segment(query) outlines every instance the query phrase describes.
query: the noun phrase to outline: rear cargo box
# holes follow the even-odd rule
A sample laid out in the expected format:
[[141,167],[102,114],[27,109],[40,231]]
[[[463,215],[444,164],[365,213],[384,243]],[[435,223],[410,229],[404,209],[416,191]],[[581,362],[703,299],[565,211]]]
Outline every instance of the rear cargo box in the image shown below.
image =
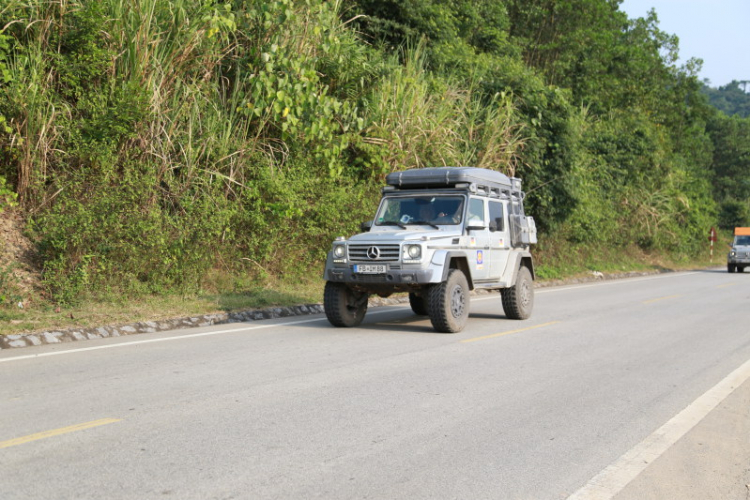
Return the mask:
[[750,227],[736,227],[735,230],[735,236],[750,236]]
[[386,178],[386,183],[391,186],[403,188],[449,187],[461,183],[473,183],[495,187],[513,188],[517,189],[521,186],[512,185],[509,177],[499,172],[473,167],[438,167],[432,168],[414,169],[388,174]]

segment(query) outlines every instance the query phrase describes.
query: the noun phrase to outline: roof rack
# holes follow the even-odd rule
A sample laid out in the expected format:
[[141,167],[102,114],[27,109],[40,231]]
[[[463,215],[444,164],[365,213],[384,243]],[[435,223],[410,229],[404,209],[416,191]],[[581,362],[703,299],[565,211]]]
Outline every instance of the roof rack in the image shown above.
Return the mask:
[[390,173],[386,177],[387,186],[384,190],[446,188],[465,188],[473,192],[482,194],[486,196],[506,199],[513,198],[521,200],[525,197],[521,189],[522,183],[521,178],[509,177],[502,173],[487,169],[472,167],[434,167],[432,168],[411,169],[403,171]]
[[473,184],[484,187],[488,191],[493,188],[508,188],[520,190],[521,183],[520,179],[511,178],[499,172],[475,167],[434,167],[432,168],[412,169],[400,172],[394,172],[386,175],[386,183],[391,186],[402,188],[453,187],[459,184]]

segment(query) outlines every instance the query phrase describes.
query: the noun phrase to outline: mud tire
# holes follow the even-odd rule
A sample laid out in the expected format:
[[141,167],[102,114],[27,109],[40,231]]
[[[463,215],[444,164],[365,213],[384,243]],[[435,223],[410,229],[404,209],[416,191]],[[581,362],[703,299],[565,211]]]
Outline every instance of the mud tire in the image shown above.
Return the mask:
[[533,309],[534,299],[533,280],[528,267],[522,266],[519,270],[515,285],[509,288],[501,289],[502,304],[506,317],[510,319],[523,320],[528,319],[531,315]]
[[457,269],[451,269],[445,282],[431,286],[428,290],[426,299],[428,315],[435,330],[442,333],[457,333],[463,329],[469,316],[470,298],[468,282],[463,272]]
[[324,311],[329,322],[333,325],[339,327],[354,327],[359,325],[363,320],[367,310],[368,304],[367,300],[368,294],[364,292],[356,292],[342,283],[326,282],[324,293]]

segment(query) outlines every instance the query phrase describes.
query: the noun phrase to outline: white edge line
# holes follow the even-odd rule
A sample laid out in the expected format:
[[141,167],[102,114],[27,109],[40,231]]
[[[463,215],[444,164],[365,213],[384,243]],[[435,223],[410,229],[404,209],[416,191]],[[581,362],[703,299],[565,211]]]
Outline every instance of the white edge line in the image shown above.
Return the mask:
[[[320,318],[313,318],[304,320],[222,330],[196,333],[163,338],[128,341],[116,344],[109,344],[100,346],[77,348],[4,358],[0,358],[1,363],[83,352],[162,342],[240,332],[272,328],[279,326],[303,324],[322,320]],[[683,273],[631,279],[615,280],[608,282],[598,282],[590,284],[540,290],[536,293],[547,293],[586,288],[594,286],[609,285],[670,277],[698,274],[692,271],[691,273]],[[492,297],[476,298],[472,301],[480,301],[498,299],[497,295]],[[391,308],[384,310],[367,312],[370,315],[389,312]],[[392,307],[406,307],[404,303]]]
[[320,318],[316,318],[290,322],[277,323],[213,331],[209,331],[161,338],[130,341],[115,344],[110,344],[99,346],[71,349],[5,358],[0,358],[0,363],[28,359],[82,352],[146,344],[179,340],[190,338],[204,337],[229,333],[233,333],[287,326],[288,325],[295,325],[313,322],[322,320]]
[[551,288],[546,288],[536,291],[536,293],[552,293],[562,291],[574,290],[600,286],[607,286],[616,285],[661,279],[694,275],[695,274],[699,274],[699,272],[685,272],[681,273],[662,274],[655,276],[651,276],[636,278],[627,278],[603,281],[585,284],[569,286],[563,286]]
[[[564,291],[577,290],[600,286],[609,286],[646,281],[698,274],[698,272],[687,272],[683,273],[678,273],[644,277],[636,278],[627,278],[596,282],[584,284],[568,286],[558,286],[533,290],[536,294],[552,293]],[[472,297],[471,301],[475,302],[487,300],[498,299],[499,295],[495,295],[488,297],[476,298]]]
[[625,488],[628,484],[704,418],[736,389],[750,378],[750,359],[701,396],[645,439],[595,476],[585,485],[566,499],[569,500],[607,500],[612,498]]
[[[242,332],[250,331],[310,323],[323,320],[319,317],[303,320],[243,327],[213,331],[208,331],[161,338],[127,341],[121,343],[90,347],[77,348],[26,355],[17,356],[5,358],[0,358],[0,363],[24,360],[45,357],[83,352],[106,349],[118,348],[128,346],[147,344],[218,335],[222,334]],[[390,312],[390,310],[372,311],[368,313],[370,315]],[[166,333],[169,331],[163,331],[162,333]]]

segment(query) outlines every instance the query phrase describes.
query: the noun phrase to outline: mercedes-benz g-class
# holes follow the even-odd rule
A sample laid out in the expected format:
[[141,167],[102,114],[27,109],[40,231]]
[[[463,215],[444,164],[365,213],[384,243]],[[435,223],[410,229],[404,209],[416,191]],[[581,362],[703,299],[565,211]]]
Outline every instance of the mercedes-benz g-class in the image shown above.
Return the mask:
[[462,330],[469,315],[470,291],[475,289],[500,290],[505,317],[525,320],[532,313],[534,268],[529,245],[536,243],[536,228],[533,218],[525,216],[521,180],[492,170],[468,167],[441,167],[408,170],[387,175],[382,198],[374,219],[362,224],[363,232],[348,239],[336,238],[327,259],[324,275],[325,280],[324,307],[327,318],[334,326],[359,326],[366,313],[370,293],[385,297],[397,292],[407,292],[412,310],[419,315],[428,315],[436,331],[454,333]]

